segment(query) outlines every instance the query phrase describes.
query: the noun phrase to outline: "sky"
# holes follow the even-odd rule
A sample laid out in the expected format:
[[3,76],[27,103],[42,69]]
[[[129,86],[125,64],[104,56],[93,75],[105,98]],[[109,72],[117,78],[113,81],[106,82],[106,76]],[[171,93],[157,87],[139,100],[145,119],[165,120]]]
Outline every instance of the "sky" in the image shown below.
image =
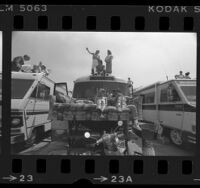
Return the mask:
[[197,46],[197,42],[196,33],[183,33],[135,32],[28,32],[24,32],[13,32],[12,37],[12,58],[26,54],[31,57],[30,64],[38,64],[41,60],[51,71],[50,78],[57,82],[67,82],[69,90],[73,90],[73,81],[82,76],[86,76],[91,73],[92,57],[86,50],[87,46],[92,53],[100,49],[100,56],[103,61],[105,59],[107,50],[110,49],[114,57],[113,60],[113,75],[126,80],[130,77],[133,80],[135,88],[148,85],[158,81],[163,81],[167,80],[166,75],[169,79],[173,79],[175,74],[178,74],[181,69],[184,73],[189,71],[192,78],[196,78]]
[[0,72],[2,72],[2,32],[0,30]]

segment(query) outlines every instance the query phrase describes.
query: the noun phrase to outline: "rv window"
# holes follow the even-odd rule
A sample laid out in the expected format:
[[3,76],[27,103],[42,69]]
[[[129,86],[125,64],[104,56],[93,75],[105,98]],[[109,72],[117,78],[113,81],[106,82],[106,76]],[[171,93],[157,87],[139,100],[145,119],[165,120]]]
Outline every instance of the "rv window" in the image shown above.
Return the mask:
[[160,102],[179,102],[181,100],[178,93],[174,87],[172,85],[170,88],[166,88],[161,90]]
[[196,102],[196,86],[181,86],[181,88],[188,101],[192,102]]
[[126,83],[112,82],[105,82],[101,81],[103,82],[90,82],[76,83],[74,87],[73,96],[75,98],[86,98],[91,100],[95,100],[94,99],[97,94],[97,91],[101,88],[103,88],[109,93],[113,91],[114,90],[118,89],[120,90],[122,94],[127,95],[128,93],[128,88]]
[[16,79],[12,79],[11,88],[11,98],[14,99],[22,99],[24,97],[28,90],[31,86],[32,85],[34,80],[17,79]]
[[43,84],[41,84],[39,83],[32,93],[30,97],[33,98],[35,98],[45,100],[49,100],[50,88]]
[[170,102],[179,102],[181,100],[177,91],[175,88],[172,88],[172,96],[169,98]]
[[155,92],[151,93],[149,93],[145,95],[144,95],[143,99],[143,103],[154,103]]
[[162,89],[161,91],[160,102],[168,102],[167,91],[167,89]]

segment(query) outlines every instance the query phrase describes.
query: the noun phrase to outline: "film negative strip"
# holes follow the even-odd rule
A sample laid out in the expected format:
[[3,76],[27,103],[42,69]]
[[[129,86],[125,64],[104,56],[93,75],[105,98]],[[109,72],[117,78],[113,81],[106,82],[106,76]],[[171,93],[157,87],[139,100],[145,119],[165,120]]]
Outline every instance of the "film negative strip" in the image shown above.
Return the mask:
[[200,180],[199,119],[196,115],[197,107],[198,86],[196,82],[199,74],[198,65],[199,54],[200,6],[140,6],[72,5],[15,5],[1,4],[0,9],[0,90],[1,106],[0,149],[0,183],[22,183],[31,184],[35,183],[102,184],[199,184]]

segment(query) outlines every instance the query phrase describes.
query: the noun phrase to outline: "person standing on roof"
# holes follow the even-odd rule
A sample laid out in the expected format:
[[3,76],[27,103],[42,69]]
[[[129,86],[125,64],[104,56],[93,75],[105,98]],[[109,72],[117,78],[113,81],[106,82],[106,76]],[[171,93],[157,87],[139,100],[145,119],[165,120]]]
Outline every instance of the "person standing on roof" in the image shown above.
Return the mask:
[[128,80],[127,85],[128,83],[129,92],[130,96],[133,96],[133,82],[130,78],[129,76]]
[[105,59],[106,65],[106,74],[111,74],[112,72],[112,62],[113,58],[112,54],[110,50],[107,50],[107,55]]
[[179,75],[175,75],[175,79],[184,79],[186,77],[184,76],[182,71],[178,72],[181,73]]
[[87,52],[92,55],[92,66],[91,73],[93,76],[96,72],[96,69],[100,61],[101,61],[99,53],[101,52],[98,50],[97,49],[95,53],[91,52],[90,52],[88,48],[86,48]]

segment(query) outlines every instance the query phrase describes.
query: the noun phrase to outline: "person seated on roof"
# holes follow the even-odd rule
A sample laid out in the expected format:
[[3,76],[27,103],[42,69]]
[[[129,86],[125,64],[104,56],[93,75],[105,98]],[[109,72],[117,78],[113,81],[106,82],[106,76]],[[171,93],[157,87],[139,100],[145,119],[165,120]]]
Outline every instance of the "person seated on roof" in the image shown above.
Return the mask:
[[37,65],[33,65],[33,67],[32,72],[35,73],[39,73],[40,71],[39,66]]
[[18,72],[21,71],[22,65],[24,65],[24,61],[29,61],[30,59],[31,58],[27,55],[23,55],[25,56],[19,56],[15,57],[11,63],[12,63],[11,70],[14,71]]
[[105,66],[104,66],[102,61],[99,61],[99,62],[96,68],[97,72],[97,75],[100,75],[105,76]]
[[43,74],[48,75],[49,73],[47,70],[45,65],[42,65],[44,64],[40,61],[38,66],[40,74],[41,73],[45,73]]
[[21,71],[27,73],[32,73],[33,66],[29,64],[24,64],[23,66],[22,64]]
[[184,79],[186,77],[184,76],[182,71],[178,72],[181,73],[179,75],[175,75],[175,79]]
[[21,71],[21,68],[24,63],[23,57],[21,56],[17,56],[19,57],[15,57],[11,63],[12,63],[11,70],[17,72]]
[[191,72],[186,72],[185,75],[185,79],[191,79],[190,75],[189,77],[190,73]]

